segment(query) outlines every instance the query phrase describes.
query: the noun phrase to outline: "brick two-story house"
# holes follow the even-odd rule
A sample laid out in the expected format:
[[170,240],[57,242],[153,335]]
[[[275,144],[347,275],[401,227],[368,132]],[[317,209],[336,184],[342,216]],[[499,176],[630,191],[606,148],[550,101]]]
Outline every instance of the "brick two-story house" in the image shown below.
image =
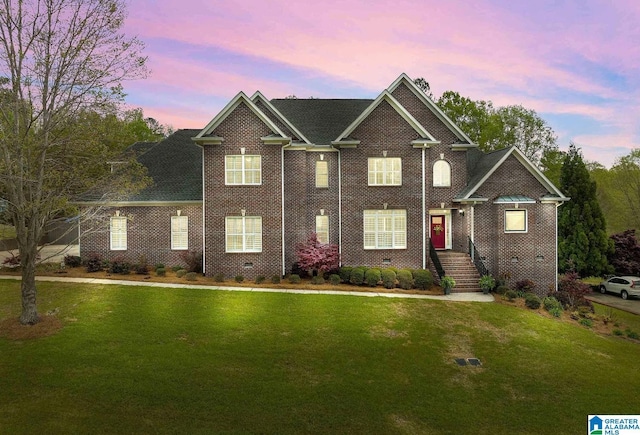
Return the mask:
[[339,244],[342,264],[405,268],[433,268],[437,255],[451,251],[467,253],[494,275],[508,273],[512,280],[532,279],[542,293],[555,286],[557,270],[557,207],[568,199],[515,147],[484,154],[404,73],[375,99],[268,99],[258,91],[250,97],[240,91],[202,130],[180,130],[143,153],[138,160],[147,166],[155,184],[124,202],[108,204],[111,216],[108,231],[92,233],[81,238],[81,254],[98,253],[108,258],[121,254],[135,262],[142,255],[151,263],[178,264],[183,250],[203,251],[205,274],[268,276],[289,272],[295,260],[295,246],[315,231],[322,241]]

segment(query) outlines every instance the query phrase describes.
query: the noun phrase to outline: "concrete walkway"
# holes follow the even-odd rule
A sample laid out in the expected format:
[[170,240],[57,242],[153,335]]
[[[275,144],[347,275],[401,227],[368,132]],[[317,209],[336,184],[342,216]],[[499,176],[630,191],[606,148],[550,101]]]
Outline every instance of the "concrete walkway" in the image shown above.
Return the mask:
[[[282,289],[240,287],[224,286],[217,286],[193,284],[184,284],[145,282],[122,280],[59,277],[37,276],[35,280],[46,282],[65,282],[110,285],[121,285],[150,287],[173,288],[184,288],[223,291],[261,292],[268,293],[312,294],[317,295],[321,294],[332,295],[371,297],[404,298],[411,299],[427,299],[449,301],[484,302],[494,302],[493,295],[474,292],[472,293],[455,293],[448,295],[438,295],[404,294],[380,292],[352,292],[324,290]],[[21,280],[20,276],[0,275],[0,281],[6,279]]]

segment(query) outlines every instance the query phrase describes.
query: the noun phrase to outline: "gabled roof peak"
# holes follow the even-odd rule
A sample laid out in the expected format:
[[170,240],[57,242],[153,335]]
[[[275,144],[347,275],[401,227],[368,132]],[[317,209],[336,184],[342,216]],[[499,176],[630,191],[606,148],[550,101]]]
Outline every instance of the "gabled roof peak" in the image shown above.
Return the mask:
[[268,128],[276,134],[286,139],[286,136],[269,117],[264,114],[256,105],[244,92],[240,91],[198,134],[192,139],[197,142],[201,142],[217,128],[239,105],[244,103]]
[[402,84],[406,85],[432,112],[435,116],[439,118],[456,137],[463,143],[467,143],[473,146],[478,146],[443,112],[437,104],[422,91],[406,73],[402,73],[387,89],[391,94]]

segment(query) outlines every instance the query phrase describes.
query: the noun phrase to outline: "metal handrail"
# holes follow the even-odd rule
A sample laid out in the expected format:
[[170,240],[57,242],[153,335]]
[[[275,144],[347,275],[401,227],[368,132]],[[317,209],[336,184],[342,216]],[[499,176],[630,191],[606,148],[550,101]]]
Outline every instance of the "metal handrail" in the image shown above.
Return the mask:
[[436,271],[437,272],[440,279],[445,276],[445,271],[440,261],[436,251],[432,243],[431,239],[429,239],[429,248],[430,258]]
[[473,263],[481,276],[490,275],[490,273],[482,260],[482,258],[473,242],[470,237],[468,238],[469,254]]

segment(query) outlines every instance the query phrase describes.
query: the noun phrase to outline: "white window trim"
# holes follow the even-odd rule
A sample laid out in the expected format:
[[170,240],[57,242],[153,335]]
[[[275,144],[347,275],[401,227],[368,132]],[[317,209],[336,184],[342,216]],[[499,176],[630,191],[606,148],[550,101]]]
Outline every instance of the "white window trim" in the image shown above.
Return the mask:
[[[433,165],[432,171],[433,183],[433,187],[451,187],[452,181],[452,176],[451,165],[448,161],[441,159],[443,160],[437,160]],[[448,184],[443,182],[442,181],[442,171],[445,167],[448,172]],[[440,166],[442,165],[446,165],[440,170],[439,175],[441,176],[436,177],[436,166]]]
[[[319,242],[324,244],[328,244],[330,240],[329,235],[330,234],[329,227],[329,216],[327,215],[316,215],[316,226],[315,231],[317,235]],[[326,220],[326,231],[323,232],[319,231],[319,227],[318,222],[319,219],[324,220]],[[325,240],[320,240],[320,235],[324,233],[326,236]]]
[[[407,241],[407,229],[406,210],[364,210],[363,215],[363,246],[365,250],[385,250],[406,249]],[[381,218],[390,216],[392,220],[391,226],[391,230],[381,232],[378,229],[378,222]],[[403,235],[404,243],[402,244],[396,240],[397,234],[402,231],[394,230],[398,219],[404,219],[404,228]],[[380,246],[380,235],[391,233],[391,246]],[[366,223],[367,217],[375,219],[373,231],[366,231]],[[367,245],[367,233],[374,233],[375,245]]]
[[[328,188],[329,186],[328,166],[328,162],[325,160],[317,160],[315,168],[315,184],[316,188]],[[321,165],[325,171],[321,172],[320,170]]]
[[[262,183],[261,155],[247,155],[241,154],[239,155],[225,155],[225,185],[261,185]],[[228,158],[232,157],[234,158],[241,157],[241,165],[240,172],[242,176],[242,181],[239,183],[230,183],[228,180],[228,172],[232,170],[228,168]],[[259,173],[259,180],[256,182],[246,182],[246,176],[247,170],[245,166],[245,161],[247,157],[257,158],[260,164]],[[235,168],[233,171],[237,171]]]
[[[122,216],[114,216],[110,218],[110,250],[115,251],[123,251],[127,250],[127,218]],[[121,228],[119,232],[114,229],[114,225],[116,221],[123,222],[122,230]],[[121,244],[116,244],[114,238],[115,235],[121,235]]]
[[[225,219],[225,252],[230,253],[258,253],[262,252],[262,216],[227,216]],[[242,247],[239,249],[231,249],[229,245],[229,224],[230,220],[242,220],[242,233],[234,234],[232,235],[242,236]],[[259,223],[259,232],[249,234],[246,230],[246,224],[248,219],[257,219]],[[260,244],[259,248],[253,248],[251,249],[247,248],[247,238],[251,235],[255,236],[259,235]]]
[[[369,186],[402,186],[402,159],[398,157],[370,157],[368,160],[368,170],[367,174]],[[382,183],[377,183],[375,175],[373,178],[373,183],[371,175],[374,174],[380,173],[379,171],[371,171],[372,163],[373,162],[375,168],[376,161],[383,161],[383,167],[381,172],[383,174]],[[389,174],[392,174],[392,178],[394,180],[393,173],[398,172],[398,182],[387,183],[386,181]],[[399,161],[399,171],[394,171],[393,168],[393,162]]]
[[[508,209],[504,211],[504,232],[507,233],[528,233],[528,210],[524,209]],[[507,229],[507,216],[508,212],[523,212],[524,214],[524,230],[511,230]]]
[[[171,250],[188,250],[188,238],[189,230],[188,221],[188,216],[171,216]],[[184,234],[185,246],[178,246],[176,242],[179,237],[175,237],[179,234]],[[185,221],[186,225],[184,231],[180,231],[176,227],[177,224],[173,224],[180,221]]]

